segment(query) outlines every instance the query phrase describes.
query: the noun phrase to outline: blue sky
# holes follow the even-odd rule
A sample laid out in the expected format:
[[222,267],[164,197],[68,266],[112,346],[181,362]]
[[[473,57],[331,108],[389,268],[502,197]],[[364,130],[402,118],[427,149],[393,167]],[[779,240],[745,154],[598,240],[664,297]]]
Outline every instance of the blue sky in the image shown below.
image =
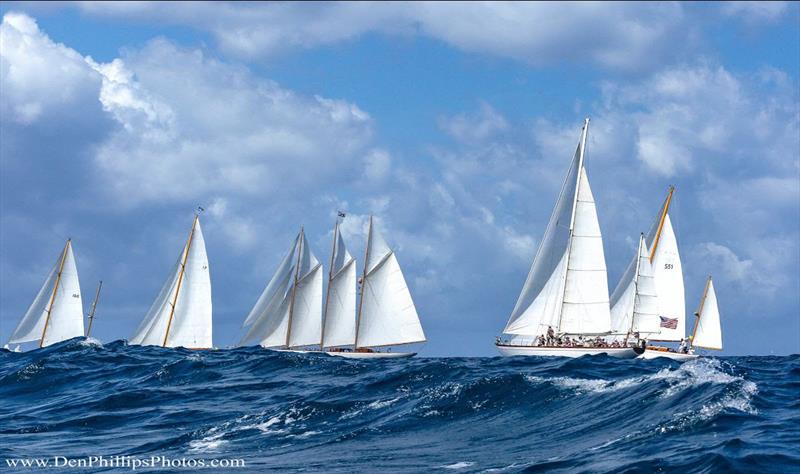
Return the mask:
[[4,2],[0,62],[0,339],[6,339],[35,294],[66,238],[72,236],[86,304],[99,278],[105,285],[94,334],[103,341],[130,337],[158,291],[185,239],[196,205],[207,208],[202,220],[211,264],[216,346],[228,346],[302,223],[318,256],[326,260],[336,209],[349,212],[342,231],[355,254],[360,256],[363,224],[375,212],[404,269],[428,335],[425,355],[496,355],[492,343],[510,314],[545,226],[585,116],[592,116],[586,164],[598,205],[611,289],[635,250],[638,233],[647,230],[670,184],[678,186],[673,216],[683,254],[688,310],[693,312],[708,273],[714,276],[723,316],[725,354],[800,353],[800,98],[800,6],[788,3],[414,4],[220,4],[64,3],[56,5]]

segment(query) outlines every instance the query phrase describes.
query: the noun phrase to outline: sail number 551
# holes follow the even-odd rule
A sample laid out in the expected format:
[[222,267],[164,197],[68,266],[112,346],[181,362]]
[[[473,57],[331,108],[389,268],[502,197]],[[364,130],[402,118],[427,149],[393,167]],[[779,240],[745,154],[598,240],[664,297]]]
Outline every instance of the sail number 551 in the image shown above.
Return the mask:
[[664,265],[664,268],[667,269],[673,269],[673,264],[668,263]]

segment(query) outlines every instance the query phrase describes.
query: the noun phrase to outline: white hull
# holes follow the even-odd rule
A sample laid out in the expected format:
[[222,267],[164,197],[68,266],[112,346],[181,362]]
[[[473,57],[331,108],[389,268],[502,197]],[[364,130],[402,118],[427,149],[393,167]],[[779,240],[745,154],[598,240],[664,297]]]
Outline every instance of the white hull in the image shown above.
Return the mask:
[[408,358],[417,355],[413,352],[347,352],[334,351],[325,353],[332,356],[355,359],[371,359],[394,358]]
[[648,349],[646,349],[644,353],[638,357],[645,359],[667,358],[680,361],[691,360],[700,357],[696,354],[682,353],[667,351],[663,351]]
[[496,345],[498,351],[504,356],[531,356],[554,357],[566,357],[575,358],[587,355],[606,355],[612,357],[624,359],[632,359],[640,355],[642,350],[629,347],[619,348],[613,348],[609,347],[603,348],[599,347],[595,348],[581,347],[548,347],[526,346]]

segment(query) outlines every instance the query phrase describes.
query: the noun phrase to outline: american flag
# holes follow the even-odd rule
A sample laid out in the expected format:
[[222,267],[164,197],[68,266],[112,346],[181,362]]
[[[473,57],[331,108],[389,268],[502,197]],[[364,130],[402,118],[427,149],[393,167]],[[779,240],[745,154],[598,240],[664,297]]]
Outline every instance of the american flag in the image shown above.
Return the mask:
[[660,316],[660,327],[671,329],[677,329],[678,318],[669,318],[662,316]]

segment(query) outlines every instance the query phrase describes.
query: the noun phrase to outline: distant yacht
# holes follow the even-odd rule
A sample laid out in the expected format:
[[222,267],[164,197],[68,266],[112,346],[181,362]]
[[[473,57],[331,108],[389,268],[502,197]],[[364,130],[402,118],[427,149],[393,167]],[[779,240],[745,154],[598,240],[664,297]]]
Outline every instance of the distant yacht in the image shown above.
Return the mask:
[[702,298],[698,309],[695,313],[695,324],[692,334],[682,344],[677,351],[665,348],[648,348],[641,357],[651,359],[661,357],[665,357],[677,360],[685,360],[699,357],[695,352],[696,347],[715,350],[722,350],[721,319],[716,295],[711,276],[707,279]]
[[[395,346],[426,342],[426,338],[416,309],[395,253],[388,245],[374,224],[370,215],[369,225],[360,290],[360,300],[355,319],[353,349],[339,348],[327,351],[328,354],[342,357],[364,359],[413,357],[416,352],[396,352],[380,349]],[[334,280],[334,297],[341,299],[328,302],[328,307],[332,307],[334,311],[326,313],[333,316],[330,327],[326,322],[326,331],[338,332],[337,324],[341,324],[341,332],[347,334],[350,322],[345,322],[355,300],[349,297],[352,279],[347,274],[335,273],[347,276],[339,283]],[[340,346],[350,342],[344,337],[337,341],[330,339],[323,341],[323,347]],[[334,255],[334,262],[338,261],[347,262],[346,249],[344,254]],[[340,271],[350,271],[344,262]],[[337,295],[346,295],[343,299]],[[353,268],[356,262],[352,261]]]
[[129,343],[133,345],[156,345],[164,347],[183,347],[193,349],[212,349],[212,311],[211,288],[208,257],[198,215],[196,214],[186,243],[161,290]]
[[620,358],[634,358],[644,350],[638,347],[621,347],[619,343],[610,344],[603,338],[612,333],[606,266],[600,229],[594,200],[584,165],[584,158],[589,119],[585,120],[579,142],[557,201],[526,281],[501,338],[496,341],[496,346],[502,355],[556,356],[571,357],[602,354]]
[[29,308],[18,324],[5,348],[10,350],[10,345],[16,344],[15,351],[20,351],[20,344],[37,341],[39,349],[71,338],[84,336],[84,325],[80,285],[71,240],[69,238],[55,264]]
[[248,315],[243,324],[247,331],[240,343],[255,342],[266,348],[306,352],[305,348],[319,344],[321,339],[321,310],[323,282],[322,267],[319,261],[313,254],[306,241],[304,230],[301,228],[290,249]]
[[331,261],[323,313],[322,308],[322,266],[310,250],[302,229],[243,324],[247,331],[240,343],[256,342],[263,347],[282,351],[301,352],[324,352],[330,355],[359,359],[411,357],[416,353],[384,351],[376,349],[382,347],[424,342],[425,338],[418,316],[395,255],[374,227],[370,217],[364,272],[361,278],[361,301],[356,311],[356,261],[348,251],[340,232],[338,218],[334,230]]

